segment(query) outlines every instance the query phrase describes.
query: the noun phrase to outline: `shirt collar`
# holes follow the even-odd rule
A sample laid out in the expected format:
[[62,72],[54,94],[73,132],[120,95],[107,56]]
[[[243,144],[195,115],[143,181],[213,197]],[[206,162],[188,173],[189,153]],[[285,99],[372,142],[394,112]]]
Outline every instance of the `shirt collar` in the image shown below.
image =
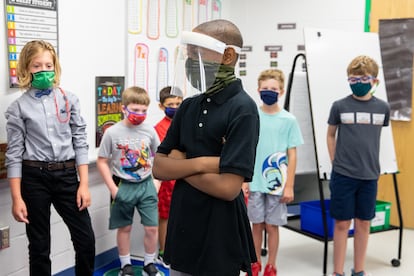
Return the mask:
[[204,94],[204,98],[209,98],[213,100],[216,103],[220,105],[222,104],[243,90],[242,87],[241,80],[237,79],[224,88],[220,91],[212,95],[210,95]]

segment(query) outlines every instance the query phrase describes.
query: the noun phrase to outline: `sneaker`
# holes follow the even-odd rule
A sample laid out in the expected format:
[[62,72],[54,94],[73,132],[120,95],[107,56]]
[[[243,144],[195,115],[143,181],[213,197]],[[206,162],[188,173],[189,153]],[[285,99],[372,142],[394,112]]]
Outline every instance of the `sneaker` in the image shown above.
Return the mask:
[[134,276],[133,268],[131,264],[128,264],[126,265],[122,268],[120,270],[118,274],[118,276]]
[[145,276],[161,276],[161,275],[156,267],[153,263],[150,263],[143,267],[142,275]]
[[345,276],[345,273],[341,275],[342,274],[337,273],[333,273],[329,276]]
[[263,276],[277,276],[277,272],[276,268],[272,265],[271,264],[267,264],[265,268]]
[[355,272],[353,268],[351,271],[351,276],[372,276],[372,274],[368,273],[367,273],[363,271],[356,273]]
[[[259,274],[261,271],[261,263],[259,262],[254,262],[256,263],[252,263],[251,266],[252,272],[252,276],[259,276]],[[248,276],[247,272],[246,275],[247,276]]]
[[155,261],[156,261],[157,264],[159,264],[165,268],[168,269],[170,268],[170,265],[164,261],[166,260],[163,259],[163,255],[158,255]]

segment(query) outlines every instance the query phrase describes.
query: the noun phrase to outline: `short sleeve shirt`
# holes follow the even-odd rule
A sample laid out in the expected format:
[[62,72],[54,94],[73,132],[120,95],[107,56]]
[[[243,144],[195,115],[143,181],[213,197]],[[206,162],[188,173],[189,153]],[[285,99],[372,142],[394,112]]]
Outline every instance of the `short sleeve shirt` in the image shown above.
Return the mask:
[[155,129],[158,135],[160,140],[162,141],[165,137],[168,130],[171,124],[171,122],[172,120],[166,116],[164,116],[164,118],[155,125]]
[[367,101],[361,101],[356,99],[351,95],[334,102],[331,108],[328,123],[330,125],[336,125],[338,128],[337,133],[336,150],[333,162],[333,170],[338,173],[353,178],[369,180],[378,179],[380,172],[380,164],[379,160],[380,140],[381,131],[383,126],[388,126],[389,122],[390,111],[388,103],[378,98],[374,97]]
[[113,174],[129,182],[140,182],[151,176],[153,157],[156,150],[160,142],[158,136],[153,127],[145,122],[137,126],[130,127],[126,126],[124,122],[120,121],[106,130],[103,136],[98,154],[98,156],[110,159],[110,165]]
[[[166,260],[171,263],[173,269],[194,275],[218,275],[217,272],[232,271],[239,270],[243,267],[250,266],[251,254],[254,254],[249,223],[242,193],[234,201],[225,201],[210,196],[194,188],[180,178],[176,183],[172,197],[165,253]],[[166,136],[158,149],[160,153],[168,154],[172,149],[178,149],[186,153],[187,158],[203,156],[220,156],[220,172],[236,174],[244,177],[245,181],[250,181],[253,174],[255,154],[259,130],[259,119],[256,105],[243,89],[239,80],[233,82],[223,90],[211,96],[203,94],[184,100],[177,112]]]
[[251,191],[271,194],[276,195],[281,195],[287,179],[287,169],[288,163],[287,150],[303,144],[303,140],[298,123],[294,115],[283,109],[275,114],[268,114],[259,109],[260,121],[260,132],[255,165],[253,180],[249,185]]

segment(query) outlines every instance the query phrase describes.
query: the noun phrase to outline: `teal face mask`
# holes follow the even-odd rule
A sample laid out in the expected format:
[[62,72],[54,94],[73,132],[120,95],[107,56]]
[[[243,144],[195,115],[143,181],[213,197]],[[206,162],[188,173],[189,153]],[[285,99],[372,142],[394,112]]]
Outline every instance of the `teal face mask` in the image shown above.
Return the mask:
[[32,74],[32,83],[31,83],[33,88],[36,88],[41,90],[46,89],[52,87],[55,79],[55,72],[53,71],[41,71]]
[[354,84],[350,84],[351,89],[354,95],[358,97],[361,97],[366,95],[371,89],[372,88],[371,83],[364,83],[358,82]]

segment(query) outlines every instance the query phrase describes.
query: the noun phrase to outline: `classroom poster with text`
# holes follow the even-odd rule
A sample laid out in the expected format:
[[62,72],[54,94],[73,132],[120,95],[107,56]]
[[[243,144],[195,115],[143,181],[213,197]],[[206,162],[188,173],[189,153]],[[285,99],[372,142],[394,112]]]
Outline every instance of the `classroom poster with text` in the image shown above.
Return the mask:
[[125,78],[123,77],[96,77],[95,85],[96,101],[96,147],[99,147],[102,137],[106,129],[118,122],[122,120],[122,92],[124,89]]

